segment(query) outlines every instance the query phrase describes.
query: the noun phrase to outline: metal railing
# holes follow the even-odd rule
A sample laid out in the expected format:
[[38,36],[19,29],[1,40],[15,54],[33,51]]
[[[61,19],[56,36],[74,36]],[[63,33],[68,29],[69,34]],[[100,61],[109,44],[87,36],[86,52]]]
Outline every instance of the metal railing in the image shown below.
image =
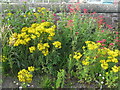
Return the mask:
[[0,2],[5,3],[25,3],[23,2],[32,3],[68,3],[70,2],[75,3],[77,2],[84,3],[82,2],[91,3],[94,4],[92,3],[98,4],[102,4],[102,3],[106,4],[106,3],[110,4],[115,3],[120,1],[120,0],[0,0]]
[[[59,3],[66,2],[66,3],[70,1],[71,0],[1,0],[0,2],[4,2],[15,3],[21,3],[25,2],[30,3]],[[75,0],[75,1],[76,1],[77,0]],[[79,1],[80,0],[78,0],[78,1]]]

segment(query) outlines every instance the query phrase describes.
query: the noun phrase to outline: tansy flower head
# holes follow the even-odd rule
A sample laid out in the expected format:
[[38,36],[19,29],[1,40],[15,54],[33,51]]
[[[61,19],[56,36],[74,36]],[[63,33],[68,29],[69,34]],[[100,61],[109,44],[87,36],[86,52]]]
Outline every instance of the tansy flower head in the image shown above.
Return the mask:
[[20,82],[29,83],[31,83],[33,75],[27,70],[23,69],[22,70],[18,72],[18,78]]
[[35,48],[36,47],[33,46],[29,47],[30,53],[34,53],[32,52],[35,51]]
[[57,41],[56,41],[52,44],[57,48],[61,48],[61,42]]
[[119,71],[119,67],[115,66],[113,66],[112,69],[113,72],[118,72]]
[[103,64],[102,62],[101,67],[106,70],[107,68],[108,70],[108,63],[106,62],[104,63]]
[[82,54],[78,52],[74,52],[73,58],[77,60],[81,58]]
[[36,69],[32,66],[30,66],[29,68],[28,66],[28,71],[32,72]]

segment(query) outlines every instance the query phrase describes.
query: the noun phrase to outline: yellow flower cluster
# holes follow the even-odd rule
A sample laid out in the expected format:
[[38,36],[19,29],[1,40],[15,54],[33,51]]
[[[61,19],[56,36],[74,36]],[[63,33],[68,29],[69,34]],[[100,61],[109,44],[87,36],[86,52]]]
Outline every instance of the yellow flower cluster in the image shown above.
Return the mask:
[[8,58],[6,58],[6,57],[1,55],[0,58],[0,62],[6,62]]
[[101,67],[104,69],[108,69],[109,63],[108,65],[109,62],[118,63],[118,59],[116,58],[120,53],[120,51],[118,50],[114,50],[114,51],[107,48],[103,48],[105,49],[100,49],[98,50],[98,54],[100,54],[102,56],[106,56],[106,59],[104,60],[100,60],[101,64]]
[[81,58],[82,54],[79,52],[74,52],[73,58],[77,60],[79,60]]
[[117,72],[120,71],[120,65],[119,67],[115,66],[113,66],[112,69],[113,72]]
[[11,13],[7,13],[7,17],[8,16],[14,15]]
[[21,44],[25,45],[30,41],[33,39],[38,38],[36,37],[41,37],[39,36],[47,33],[48,35],[48,39],[51,39],[55,34],[55,30],[56,26],[52,23],[48,22],[44,22],[40,24],[35,23],[30,26],[32,27],[27,28],[29,27],[23,27],[20,34],[14,33],[12,35],[9,39],[9,43],[10,45],[14,44],[12,45],[17,46]]
[[99,47],[101,44],[100,43],[96,43],[91,41],[86,41],[85,43],[87,44],[87,48],[90,50],[93,50],[99,48]]
[[43,8],[39,7],[38,6],[37,11],[42,13],[43,15],[46,10],[47,12],[46,8],[42,7]]
[[48,55],[48,48],[50,47],[48,43],[43,43],[45,44],[40,43],[39,42],[37,46],[38,50],[40,50],[44,55],[44,56]]
[[33,46],[29,47],[30,53],[34,53],[32,52],[35,51],[35,48],[36,47]]
[[82,62],[83,65],[89,65],[90,61],[89,63],[90,57],[87,56],[86,59],[85,58]]
[[16,42],[18,35],[17,37],[17,33],[13,33],[9,39],[9,45],[14,45],[15,41]]
[[28,36],[30,35],[27,35],[25,32],[20,34],[14,33],[13,33],[11,37],[9,39],[9,45],[12,45],[17,46],[21,44],[25,45],[32,39]]
[[101,67],[106,70],[107,68],[108,70],[108,63],[104,61],[106,60],[100,60],[101,64]]
[[33,75],[29,72],[32,72],[36,69],[32,66],[27,68],[29,69],[28,70],[24,69],[22,69],[22,70],[18,72],[18,78],[20,82],[29,83],[31,83]]
[[[88,65],[93,62],[96,62],[96,60],[100,60],[101,65],[101,69],[102,68],[105,70],[109,68],[111,68],[111,65],[110,67],[109,62],[111,62],[115,64],[118,63],[118,59],[116,58],[120,55],[120,51],[116,49],[117,50],[112,50],[108,48],[103,47],[105,48],[100,48],[101,44],[99,43],[95,43],[91,41],[86,41],[85,43],[87,44],[87,51],[84,49],[86,48],[84,45],[82,48],[84,52],[83,54],[85,55],[86,59],[85,58],[82,62],[83,65]],[[112,67],[113,72],[118,72],[119,71],[117,66],[113,66],[115,67]],[[91,53],[91,50],[96,50],[94,55],[92,57],[91,55],[90,51]],[[93,55],[93,52],[92,53]]]
[[[48,53],[48,48],[50,47],[48,43],[42,43],[41,44],[42,40],[48,40],[46,41],[51,40],[52,40],[52,39],[55,34],[55,29],[56,27],[53,23],[49,22],[45,22],[38,24],[39,23],[35,23],[30,26],[32,27],[23,27],[21,31],[21,33],[13,33],[9,39],[9,45],[17,46],[22,45],[27,45],[31,40],[40,39],[41,39],[39,44],[38,42],[37,44],[38,51],[39,50],[46,56]],[[58,41],[57,41],[53,43],[54,46],[58,48],[61,48],[61,43]],[[35,50],[36,49],[35,46],[31,46],[29,47],[30,53],[33,53]]]
[[35,69],[35,67],[31,66],[29,68],[28,66],[28,71],[33,72]]
[[106,62],[112,62],[117,63],[118,61],[119,60],[115,57],[118,57],[120,55],[120,51],[118,50],[114,50],[114,51],[107,48],[103,48],[105,49],[100,49],[98,50],[98,54],[104,55],[108,57],[107,58]]
[[56,41],[52,44],[57,48],[61,48],[61,42],[57,41]]

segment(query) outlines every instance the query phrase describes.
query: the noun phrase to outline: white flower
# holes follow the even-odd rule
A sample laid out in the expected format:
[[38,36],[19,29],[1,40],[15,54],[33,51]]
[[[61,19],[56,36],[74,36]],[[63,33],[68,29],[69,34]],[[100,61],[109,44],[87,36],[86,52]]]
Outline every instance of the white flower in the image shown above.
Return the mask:
[[102,76],[100,73],[99,76]]
[[102,80],[101,84],[105,83],[103,82]]
[[30,87],[30,84],[26,85],[29,87]]
[[22,90],[22,86],[20,86],[19,89]]
[[18,85],[18,83],[15,84]]
[[102,79],[105,79],[103,76]]
[[34,87],[34,85],[31,85],[31,87]]
[[13,83],[16,83],[16,81],[13,81]]

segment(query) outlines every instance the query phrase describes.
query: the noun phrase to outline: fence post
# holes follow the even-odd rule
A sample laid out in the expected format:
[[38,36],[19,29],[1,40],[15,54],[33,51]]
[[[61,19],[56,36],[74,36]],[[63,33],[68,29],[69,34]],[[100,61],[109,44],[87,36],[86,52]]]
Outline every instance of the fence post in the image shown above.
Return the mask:
[[42,4],[43,3],[46,1],[42,0]]
[[49,0],[48,0],[48,4],[49,2]]

